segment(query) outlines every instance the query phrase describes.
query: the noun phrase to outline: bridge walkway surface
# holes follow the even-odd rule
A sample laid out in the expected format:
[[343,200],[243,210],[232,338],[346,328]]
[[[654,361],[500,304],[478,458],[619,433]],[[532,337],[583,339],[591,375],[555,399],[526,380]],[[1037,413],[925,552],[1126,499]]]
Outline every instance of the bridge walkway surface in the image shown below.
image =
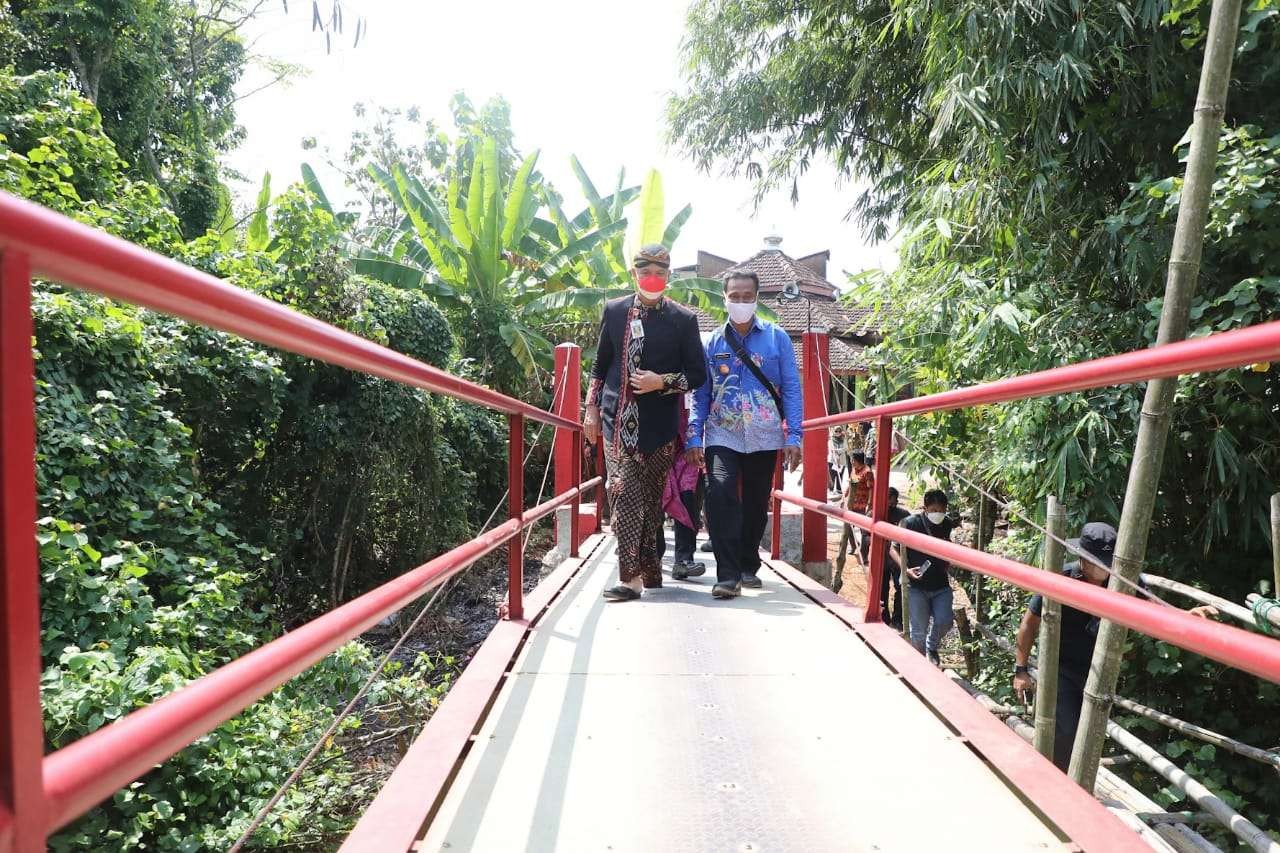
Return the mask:
[[419,850],[806,851],[970,849],[996,851],[1077,849],[974,751],[846,624],[788,580],[790,567],[763,568],[764,587],[727,602],[711,599],[715,567],[707,553],[708,575],[647,592],[640,602],[607,604],[600,593],[616,579],[615,540],[601,536],[575,576],[534,625],[432,821]]

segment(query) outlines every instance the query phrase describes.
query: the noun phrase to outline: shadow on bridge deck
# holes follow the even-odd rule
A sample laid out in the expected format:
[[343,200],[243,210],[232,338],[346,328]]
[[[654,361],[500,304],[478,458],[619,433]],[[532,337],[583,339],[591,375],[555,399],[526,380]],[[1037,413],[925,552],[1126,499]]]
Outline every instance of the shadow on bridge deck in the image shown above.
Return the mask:
[[[534,625],[415,849],[430,851],[595,850],[627,851],[1044,850],[1081,849],[1013,789],[846,624],[790,582],[794,569],[762,570],[765,586],[726,603],[710,598],[714,564],[703,578],[648,591],[642,601],[608,605],[599,594],[616,576],[613,539],[604,537]],[[358,830],[346,849],[365,849]],[[1115,820],[1098,805],[1098,821]],[[1033,762],[1043,761],[1018,741]]]

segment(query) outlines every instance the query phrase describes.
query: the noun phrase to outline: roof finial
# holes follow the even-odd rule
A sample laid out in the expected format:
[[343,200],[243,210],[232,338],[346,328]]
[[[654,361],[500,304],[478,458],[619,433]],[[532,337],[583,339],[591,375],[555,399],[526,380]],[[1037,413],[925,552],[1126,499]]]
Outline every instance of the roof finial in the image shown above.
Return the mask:
[[764,239],[766,250],[775,251],[781,251],[781,246],[783,239],[775,225]]

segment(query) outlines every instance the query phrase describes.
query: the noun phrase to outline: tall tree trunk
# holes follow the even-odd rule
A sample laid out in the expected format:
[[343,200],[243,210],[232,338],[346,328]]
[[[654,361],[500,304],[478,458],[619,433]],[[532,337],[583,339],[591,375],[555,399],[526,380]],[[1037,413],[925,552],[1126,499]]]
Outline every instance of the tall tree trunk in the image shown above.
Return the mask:
[[[1167,274],[1157,345],[1179,341],[1186,337],[1190,305],[1199,271],[1205,227],[1241,7],[1241,0],[1214,0],[1191,133],[1191,144]],[[1113,571],[1134,583],[1142,570],[1178,377],[1151,380],[1146,391],[1120,522]],[[1123,626],[1102,620],[1086,687],[1084,706],[1071,757],[1070,774],[1085,790],[1092,792],[1103,745],[1127,633]],[[1111,578],[1110,589],[1128,594],[1132,588]]]
[[[1035,728],[1034,743],[1036,750],[1052,761],[1055,741],[1061,623],[1061,604],[1042,597],[1042,610],[1038,646],[1039,682],[1035,698]],[[1043,569],[1054,574],[1060,574],[1063,566],[1064,548],[1058,540],[1065,536],[1066,516],[1056,497],[1051,495],[1047,501],[1046,529],[1050,535],[1044,540]]]

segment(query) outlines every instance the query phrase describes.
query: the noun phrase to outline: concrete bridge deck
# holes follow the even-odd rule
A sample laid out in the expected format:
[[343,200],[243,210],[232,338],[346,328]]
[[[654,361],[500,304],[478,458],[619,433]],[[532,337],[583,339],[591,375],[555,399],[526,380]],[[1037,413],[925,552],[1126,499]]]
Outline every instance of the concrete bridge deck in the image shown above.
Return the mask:
[[[709,574],[692,582],[671,581],[638,602],[609,604],[599,594],[615,577],[614,540],[604,537],[530,631],[416,849],[434,851],[668,851],[1031,850],[1100,849],[1078,832],[1056,825],[1023,794],[849,625],[803,590],[804,580],[786,565],[762,570],[765,586],[726,603],[710,598],[715,565],[706,554]],[[1108,849],[1139,847],[1136,835],[1115,835],[1114,818],[1094,802]],[[1016,761],[1053,768],[1007,731]],[[1063,777],[1057,782],[1067,800],[1085,795]]]

